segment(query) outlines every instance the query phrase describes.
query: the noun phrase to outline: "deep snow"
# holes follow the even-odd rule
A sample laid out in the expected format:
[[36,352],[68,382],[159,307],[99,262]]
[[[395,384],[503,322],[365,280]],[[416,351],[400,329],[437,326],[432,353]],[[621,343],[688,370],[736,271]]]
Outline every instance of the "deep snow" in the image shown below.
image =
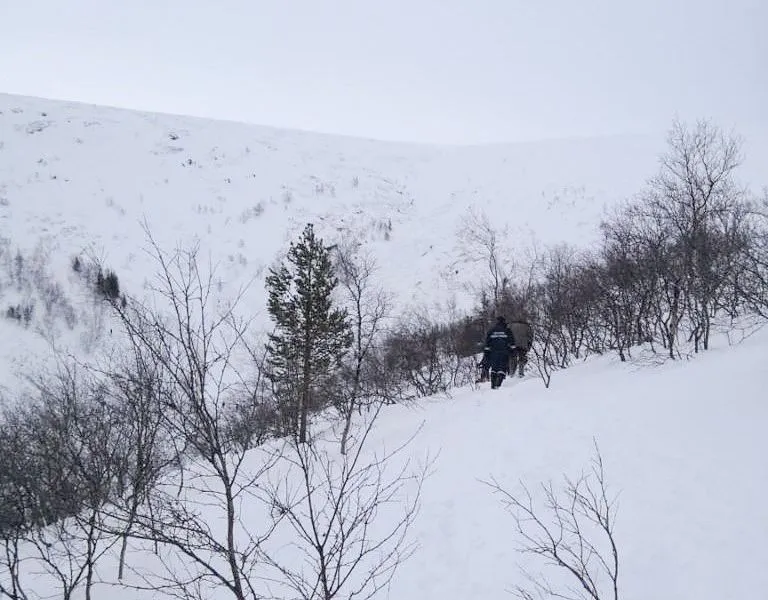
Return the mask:
[[521,581],[515,567],[516,558],[512,521],[479,480],[494,476],[513,490],[520,478],[530,485],[577,475],[588,467],[596,439],[603,457],[610,487],[620,493],[617,529],[625,600],[762,598],[768,588],[767,508],[768,477],[766,473],[768,407],[764,391],[768,381],[768,332],[764,331],[736,347],[728,347],[723,338],[716,348],[690,362],[650,366],[639,363],[623,365],[611,358],[594,360],[555,375],[549,391],[536,380],[506,382],[502,390],[459,391],[452,399],[435,401],[421,410],[393,409],[381,423],[382,436],[423,418],[426,424],[418,446],[440,449],[438,471],[426,484],[423,515],[416,528],[423,550],[402,570],[393,590],[392,598],[506,598],[505,589]]
[[[70,260],[74,254],[95,256],[117,272],[124,291],[140,297],[157,269],[145,251],[144,220],[164,250],[200,240],[202,257],[218,264],[217,279],[225,298],[246,282],[252,282],[245,300],[258,325],[267,326],[263,280],[266,270],[310,219],[328,243],[349,236],[362,238],[379,262],[378,280],[398,298],[398,309],[427,306],[440,315],[453,300],[460,310],[476,300],[465,288],[485,275],[485,265],[463,262],[456,234],[466,224],[470,208],[489,217],[498,229],[509,227],[499,254],[510,262],[536,245],[563,243],[585,244],[599,235],[596,226],[605,205],[634,194],[654,171],[657,154],[663,149],[663,136],[633,136],[463,148],[395,144],[166,115],[160,115],[0,94],[0,237],[10,239],[9,253],[18,247],[29,254],[42,244],[55,276],[72,294]],[[23,335],[13,353],[0,352],[0,369],[23,356],[40,357],[40,344]]]
[[[551,480],[558,485],[563,474],[575,477],[587,468],[597,442],[604,461],[610,493],[619,495],[616,537],[619,546],[621,597],[627,600],[664,599],[718,600],[764,598],[768,583],[767,561],[768,509],[765,504],[768,408],[764,391],[768,385],[768,328],[731,347],[720,335],[710,351],[692,360],[659,365],[641,358],[623,364],[613,357],[595,359],[556,374],[548,390],[536,379],[507,380],[501,389],[458,389],[452,396],[431,398],[416,406],[385,407],[367,449],[369,454],[397,446],[417,433],[407,452],[418,460],[431,455],[435,461],[423,488],[421,508],[409,537],[419,545],[416,552],[398,571],[389,593],[378,596],[408,600],[442,600],[446,598],[505,599],[511,586],[523,583],[513,521],[483,481],[493,477],[515,493],[521,480],[534,490],[539,483]],[[106,583],[96,586],[96,595],[128,600],[149,597],[132,590],[108,585],[117,579],[114,560],[106,560],[99,573]],[[155,564],[151,553],[128,554],[128,566],[145,570]],[[243,512],[245,527],[262,528],[258,506]],[[45,596],[53,587],[44,577],[36,577],[34,588]],[[218,523],[218,511],[201,507],[211,525]],[[261,455],[254,450],[250,462],[257,466]],[[280,536],[278,547],[292,539]]]
[[[43,238],[51,253],[53,273],[71,292],[69,260],[72,254],[90,250],[116,269],[127,292],[140,295],[151,275],[139,221],[145,217],[161,244],[168,246],[199,236],[205,252],[221,263],[222,296],[255,275],[247,302],[264,325],[263,271],[310,218],[329,239],[347,230],[365,235],[380,262],[382,283],[398,295],[399,306],[446,303],[455,295],[461,307],[471,300],[462,289],[482,267],[457,264],[456,232],[472,205],[509,225],[513,247],[529,248],[532,234],[541,243],[587,243],[597,235],[596,224],[605,204],[635,193],[655,169],[656,155],[663,150],[663,138],[617,138],[469,148],[438,148],[390,144],[0,95],[0,235],[29,251]],[[618,525],[624,599],[762,599],[768,586],[768,526],[766,456],[768,334],[763,330],[732,348],[721,335],[710,351],[692,360],[654,365],[638,359],[625,365],[608,356],[556,373],[548,390],[536,379],[506,381],[502,390],[457,390],[450,398],[432,398],[414,407],[388,407],[381,416],[372,448],[394,444],[424,426],[412,446],[413,455],[438,454],[435,471],[425,484],[422,508],[413,532],[420,551],[398,572],[389,597],[402,599],[507,598],[506,588],[518,581],[511,520],[480,480],[492,475],[513,487],[519,478],[532,484],[581,471],[591,456],[593,437],[602,449],[610,486],[621,493]],[[10,373],[29,368],[47,349],[47,342],[0,318],[5,375],[0,383],[10,388]],[[97,594],[129,599],[135,593],[102,587]],[[36,585],[43,594],[50,589],[42,577]]]

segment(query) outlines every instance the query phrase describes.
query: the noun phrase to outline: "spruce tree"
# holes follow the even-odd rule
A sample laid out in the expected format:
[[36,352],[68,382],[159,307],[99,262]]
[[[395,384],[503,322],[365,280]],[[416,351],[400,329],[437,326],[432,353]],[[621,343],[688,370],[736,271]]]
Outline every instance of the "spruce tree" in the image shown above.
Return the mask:
[[312,408],[312,392],[339,368],[341,360],[352,343],[352,334],[346,310],[333,306],[333,292],[337,284],[329,248],[316,236],[311,222],[305,228],[299,241],[291,243],[286,260],[278,268],[270,270],[266,280],[268,295],[268,310],[276,325],[275,333],[269,335],[268,352],[269,376],[283,397],[283,402],[288,402],[292,431],[298,434],[300,442],[307,442],[308,411]]

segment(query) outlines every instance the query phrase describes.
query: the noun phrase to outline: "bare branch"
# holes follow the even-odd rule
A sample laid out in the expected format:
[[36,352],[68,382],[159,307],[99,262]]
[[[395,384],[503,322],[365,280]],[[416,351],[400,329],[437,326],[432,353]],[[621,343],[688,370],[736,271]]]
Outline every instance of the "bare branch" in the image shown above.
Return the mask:
[[488,485],[514,519],[519,540],[519,552],[539,557],[544,568],[551,567],[554,575],[564,573],[568,576],[554,585],[545,574],[532,575],[524,570],[529,586],[521,585],[515,587],[516,596],[525,600],[536,598],[559,598],[571,600],[619,600],[619,554],[615,536],[616,498],[609,494],[601,455],[595,443],[595,453],[589,472],[573,480],[566,477],[561,490],[556,490],[551,482],[541,485],[541,509],[528,487],[521,482],[519,493],[511,493],[494,478],[481,482]]
[[421,487],[431,465],[429,460],[420,466],[412,465],[411,460],[403,456],[409,446],[410,439],[393,451],[367,458],[367,442],[376,419],[374,414],[357,438],[351,442],[349,451],[339,459],[326,448],[328,444],[316,440],[311,444],[301,444],[295,439],[287,442],[285,471],[270,473],[269,484],[261,486],[262,500],[272,506],[275,518],[282,522],[282,529],[293,533],[294,542],[289,549],[266,545],[264,557],[275,574],[271,579],[276,587],[275,596],[310,599],[354,598],[364,600],[371,598],[390,583],[397,569],[415,550],[415,544],[407,537],[418,511]]

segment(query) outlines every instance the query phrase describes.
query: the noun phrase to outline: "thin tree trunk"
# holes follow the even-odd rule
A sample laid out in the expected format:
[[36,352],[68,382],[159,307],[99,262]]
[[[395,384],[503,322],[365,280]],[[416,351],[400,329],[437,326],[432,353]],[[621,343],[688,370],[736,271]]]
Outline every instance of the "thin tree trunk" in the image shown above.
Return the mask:
[[340,452],[342,455],[346,454],[348,438],[351,427],[352,417],[355,409],[358,403],[362,366],[364,355],[362,343],[362,331],[363,327],[362,308],[360,300],[360,295],[356,299],[356,308],[357,312],[356,325],[356,359],[355,372],[353,380],[353,387],[346,416],[344,429],[342,435],[340,445]]
[[233,590],[235,595],[238,600],[244,600],[245,597],[238,567],[237,556],[235,541],[235,521],[237,516],[232,489],[228,472],[224,463],[225,457],[219,457],[223,468],[222,473],[226,482],[225,485],[225,493],[227,512],[227,556],[233,579]]
[[138,510],[138,501],[134,495],[131,502],[131,509],[129,515],[128,523],[122,535],[122,540],[119,558],[118,575],[119,582],[123,579],[125,562],[127,551],[128,540],[135,521]]
[[306,444],[307,438],[307,429],[310,389],[310,348],[307,341],[304,348],[302,382],[301,392],[299,398],[298,416],[299,420],[299,441]]
[[91,600],[92,596],[91,594],[93,585],[95,561],[96,547],[97,543],[95,539],[96,531],[96,516],[95,509],[90,516],[88,523],[87,545],[87,558],[85,596],[85,600]]
[[347,449],[347,445],[349,433],[351,429],[352,418],[355,409],[358,404],[359,384],[361,369],[361,363],[358,361],[354,378],[353,388],[345,420],[345,424],[340,443],[340,453],[345,456]]

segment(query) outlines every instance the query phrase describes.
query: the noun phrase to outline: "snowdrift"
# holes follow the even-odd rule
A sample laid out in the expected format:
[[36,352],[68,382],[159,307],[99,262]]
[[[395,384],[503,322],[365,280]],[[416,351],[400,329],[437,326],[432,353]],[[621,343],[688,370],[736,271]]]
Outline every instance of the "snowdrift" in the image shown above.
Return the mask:
[[[415,407],[385,407],[372,433],[364,460],[411,439],[406,455],[417,462],[431,456],[434,460],[422,491],[420,510],[408,535],[417,551],[399,568],[388,594],[383,591],[376,597],[437,600],[447,598],[507,599],[512,586],[526,583],[517,567],[524,564],[536,573],[543,565],[520,555],[513,520],[484,482],[493,477],[509,491],[518,492],[521,481],[533,489],[536,506],[541,506],[540,484],[552,481],[557,489],[564,475],[576,477],[587,468],[597,443],[604,462],[609,493],[619,497],[615,536],[619,547],[621,597],[631,599],[655,598],[711,600],[760,597],[768,582],[764,566],[768,560],[765,460],[768,449],[765,433],[768,411],[763,390],[768,383],[768,330],[763,330],[733,346],[720,336],[712,349],[694,360],[657,364],[646,357],[622,364],[611,358],[594,359],[557,374],[549,391],[536,379],[508,380],[500,390],[462,388],[450,397],[434,397]],[[116,586],[116,549],[100,563],[96,597],[132,598],[159,597]],[[134,550],[127,554],[128,584],[141,584],[135,573],[153,572],[159,565],[152,552]],[[242,526],[253,533],[264,526],[264,505],[244,502]],[[285,529],[279,529],[268,544],[298,558],[302,556]],[[382,511],[371,527],[374,539],[398,518],[398,505]],[[32,587],[41,598],[56,594],[51,578],[37,574]],[[204,520],[214,529],[222,527],[220,509],[197,504]],[[259,471],[265,453],[254,449],[247,460],[250,471]],[[278,470],[269,477],[277,482],[282,476]],[[231,597],[224,590],[215,598]]]

